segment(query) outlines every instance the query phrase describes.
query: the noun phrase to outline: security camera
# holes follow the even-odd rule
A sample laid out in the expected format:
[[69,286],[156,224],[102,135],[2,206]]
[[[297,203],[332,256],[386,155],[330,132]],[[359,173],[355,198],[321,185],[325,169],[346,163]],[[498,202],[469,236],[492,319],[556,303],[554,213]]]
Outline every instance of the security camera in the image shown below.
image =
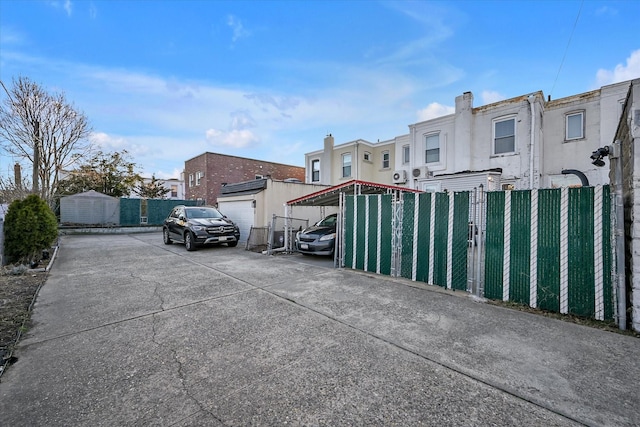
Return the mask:
[[599,148],[595,151],[591,153],[593,154],[589,157],[592,159],[592,164],[596,166],[601,167],[605,165],[605,163],[603,159],[604,157],[609,155],[610,151],[608,146],[603,147]]

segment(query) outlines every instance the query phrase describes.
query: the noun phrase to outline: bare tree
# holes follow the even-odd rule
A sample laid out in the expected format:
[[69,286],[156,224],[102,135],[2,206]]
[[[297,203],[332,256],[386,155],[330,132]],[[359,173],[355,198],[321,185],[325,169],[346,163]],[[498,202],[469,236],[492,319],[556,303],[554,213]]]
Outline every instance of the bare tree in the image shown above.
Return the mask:
[[66,99],[64,93],[49,93],[25,76],[13,80],[13,85],[10,90],[0,81],[7,97],[0,106],[0,142],[7,153],[27,161],[33,165],[33,175],[32,190],[50,203],[60,178],[60,172],[85,155],[92,146],[88,139],[91,129],[86,116],[74,108]]

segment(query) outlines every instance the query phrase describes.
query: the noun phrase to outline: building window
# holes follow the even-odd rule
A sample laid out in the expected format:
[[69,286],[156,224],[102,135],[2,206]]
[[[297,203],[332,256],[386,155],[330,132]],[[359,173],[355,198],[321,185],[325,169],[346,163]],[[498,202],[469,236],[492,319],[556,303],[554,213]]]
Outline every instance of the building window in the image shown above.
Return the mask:
[[403,159],[402,163],[405,164],[409,164],[410,162],[410,146],[408,145],[406,145],[402,147],[402,159]]
[[203,175],[202,172],[198,171],[197,173],[196,171],[195,181],[195,185],[198,186],[201,184],[201,179]]
[[312,173],[312,177],[311,175],[312,182],[319,182],[320,180],[320,160],[312,160],[311,165]]
[[515,152],[515,117],[504,120],[498,120],[494,122],[494,154],[502,154]]
[[350,177],[351,175],[351,153],[346,153],[342,155],[342,177]]
[[576,113],[571,113],[566,115],[566,140],[580,139],[584,138],[584,112],[578,112]]
[[189,174],[189,187],[193,187],[194,185],[194,176],[193,174]]
[[425,163],[438,163],[440,160],[440,152],[439,133],[438,133],[425,136]]
[[363,158],[365,162],[366,161],[370,162],[372,157],[371,158],[371,153],[366,151],[365,150]]
[[383,151],[382,154],[382,168],[384,169],[388,169],[390,166],[390,155],[389,151]]
[[178,197],[178,186],[176,185],[171,185],[171,197],[176,198]]

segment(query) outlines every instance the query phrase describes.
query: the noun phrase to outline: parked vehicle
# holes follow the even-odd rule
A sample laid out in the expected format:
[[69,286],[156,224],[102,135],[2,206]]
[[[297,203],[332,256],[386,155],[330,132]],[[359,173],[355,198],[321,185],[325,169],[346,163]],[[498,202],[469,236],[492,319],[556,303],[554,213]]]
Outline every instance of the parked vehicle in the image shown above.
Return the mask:
[[296,245],[298,251],[306,255],[333,255],[335,246],[335,242],[337,219],[337,214],[333,214],[328,216],[314,225],[297,233],[296,238]]
[[174,241],[183,243],[188,251],[195,251],[199,245],[218,244],[226,243],[228,246],[233,247],[237,246],[240,236],[240,232],[238,226],[231,220],[218,211],[216,208],[208,206],[189,206],[179,205],[174,207],[168,217],[164,220],[163,227],[163,242],[168,245],[173,243]]

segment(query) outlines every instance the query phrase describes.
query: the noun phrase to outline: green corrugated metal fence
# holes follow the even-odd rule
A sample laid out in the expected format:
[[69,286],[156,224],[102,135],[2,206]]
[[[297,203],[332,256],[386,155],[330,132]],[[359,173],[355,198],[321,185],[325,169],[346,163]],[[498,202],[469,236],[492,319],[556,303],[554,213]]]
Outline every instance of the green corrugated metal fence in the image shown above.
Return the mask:
[[[149,199],[120,198],[120,225],[127,226],[134,225],[138,225],[142,224],[141,217],[147,217],[146,225],[161,225],[174,206],[179,205],[195,206],[199,202],[192,200]],[[143,215],[144,205],[146,202],[146,215]]]
[[[510,301],[541,309],[603,320],[614,319],[615,297],[612,286],[611,203],[609,186],[490,192],[485,194],[486,203],[472,200],[470,192],[442,193],[405,193],[397,198],[391,195],[372,195],[348,196],[344,197],[342,245],[343,263],[345,267],[383,274],[398,276],[455,290],[470,290],[469,282],[478,283],[486,298]],[[472,245],[477,241],[469,238],[469,224],[485,217],[484,226],[480,220],[479,249]],[[474,203],[485,210],[472,219],[469,210]],[[476,267],[480,277],[475,276]]]
[[611,216],[610,191],[608,186],[498,192],[487,193],[486,249],[485,268],[485,294],[487,298],[521,303],[551,311],[605,320],[611,320],[614,315],[614,302],[612,288]]

